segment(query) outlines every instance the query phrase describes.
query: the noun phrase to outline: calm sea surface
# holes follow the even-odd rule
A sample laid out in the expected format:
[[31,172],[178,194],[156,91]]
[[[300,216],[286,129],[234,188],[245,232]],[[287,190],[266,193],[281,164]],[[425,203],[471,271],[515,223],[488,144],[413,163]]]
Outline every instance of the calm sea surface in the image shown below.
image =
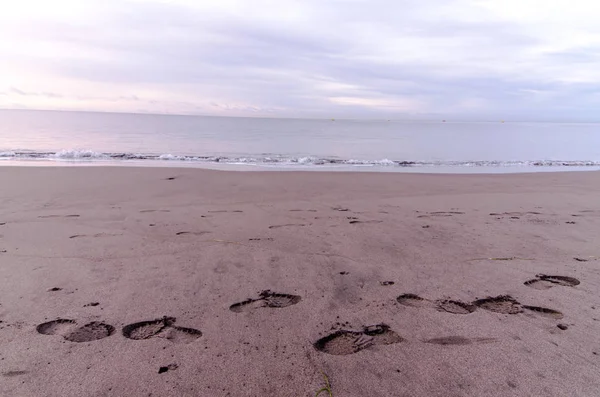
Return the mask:
[[493,122],[477,123],[430,121],[386,121],[236,118],[71,112],[0,110],[0,165],[119,165],[188,166],[231,169],[359,170],[413,172],[517,172],[600,169],[600,124],[589,124]]

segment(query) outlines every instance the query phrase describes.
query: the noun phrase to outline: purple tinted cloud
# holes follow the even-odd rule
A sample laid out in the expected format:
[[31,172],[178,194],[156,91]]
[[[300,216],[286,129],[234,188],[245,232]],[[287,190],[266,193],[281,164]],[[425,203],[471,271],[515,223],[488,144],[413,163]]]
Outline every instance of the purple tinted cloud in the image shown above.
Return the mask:
[[[381,0],[320,2],[313,0],[290,4],[290,15],[258,1],[251,10],[242,5],[229,7],[178,5],[154,2],[92,1],[86,16],[79,19],[49,19],[13,27],[22,41],[58,49],[54,52],[6,51],[1,58],[64,80],[114,87],[113,102],[135,102],[140,106],[162,103],[162,97],[145,97],[147,90],[187,98],[181,101],[203,113],[216,109],[287,116],[410,117],[510,118],[547,119],[551,117],[593,119],[600,104],[594,69],[600,69],[597,47],[591,46],[541,51],[547,44],[543,36],[528,25],[483,10],[464,0],[422,2]],[[61,99],[68,97],[57,88],[52,91],[12,87],[7,94]],[[578,64],[583,70],[571,71],[568,64]],[[91,93],[78,95],[79,99],[95,97]]]

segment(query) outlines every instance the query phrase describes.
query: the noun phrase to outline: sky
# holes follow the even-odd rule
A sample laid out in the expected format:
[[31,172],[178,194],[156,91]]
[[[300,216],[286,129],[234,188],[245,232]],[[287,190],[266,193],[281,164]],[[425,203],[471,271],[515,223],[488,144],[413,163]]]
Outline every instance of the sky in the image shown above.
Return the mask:
[[0,108],[12,108],[271,117],[501,120],[542,121],[600,121],[600,1],[559,0],[171,0],[0,0]]

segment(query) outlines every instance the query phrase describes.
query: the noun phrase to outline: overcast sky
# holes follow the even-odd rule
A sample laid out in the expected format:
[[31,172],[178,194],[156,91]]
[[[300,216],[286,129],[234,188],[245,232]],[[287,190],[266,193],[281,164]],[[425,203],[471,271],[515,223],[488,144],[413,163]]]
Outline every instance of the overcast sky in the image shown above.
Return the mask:
[[243,116],[353,118],[417,118],[600,121],[600,1],[571,0],[296,0],[98,0],[2,0],[0,19],[0,108],[60,109]]

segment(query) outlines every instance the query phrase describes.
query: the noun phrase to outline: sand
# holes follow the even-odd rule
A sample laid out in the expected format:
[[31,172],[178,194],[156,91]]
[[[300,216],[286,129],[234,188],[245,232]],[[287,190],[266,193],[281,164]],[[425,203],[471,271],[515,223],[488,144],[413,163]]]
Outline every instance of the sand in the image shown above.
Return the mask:
[[333,396],[600,396],[600,174],[592,172],[497,175],[422,175],[379,173],[226,172],[192,169],[92,167],[37,168],[3,167],[0,171],[0,396],[313,396],[329,379]]

